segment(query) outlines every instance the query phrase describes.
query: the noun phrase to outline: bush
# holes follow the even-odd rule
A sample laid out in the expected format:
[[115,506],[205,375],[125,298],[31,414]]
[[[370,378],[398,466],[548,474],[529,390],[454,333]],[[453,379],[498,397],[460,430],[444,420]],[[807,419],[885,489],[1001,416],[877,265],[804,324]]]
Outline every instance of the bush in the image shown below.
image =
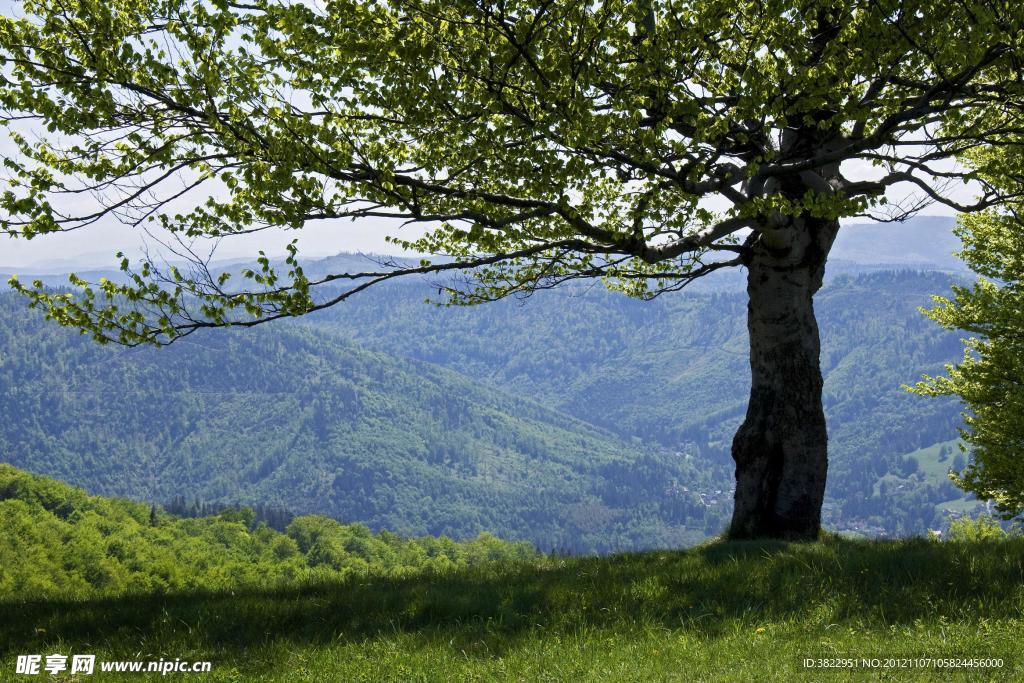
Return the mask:
[[962,542],[992,541],[1005,539],[1008,535],[999,522],[989,514],[983,514],[974,519],[967,517],[951,520],[947,537],[949,541]]

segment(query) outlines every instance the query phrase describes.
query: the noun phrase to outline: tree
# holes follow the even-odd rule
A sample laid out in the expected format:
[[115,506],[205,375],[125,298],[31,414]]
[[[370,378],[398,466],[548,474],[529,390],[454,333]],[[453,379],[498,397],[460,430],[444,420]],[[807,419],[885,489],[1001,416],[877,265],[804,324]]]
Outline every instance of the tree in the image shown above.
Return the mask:
[[[818,534],[827,466],[818,330],[812,305],[841,217],[869,215],[899,221],[934,201],[967,212],[999,205],[1010,198],[974,167],[966,171],[942,163],[980,146],[1021,144],[1023,10],[1018,3],[965,0],[698,0],[501,1],[467,0],[326,0],[323,4],[170,0],[25,0],[23,18],[4,17],[0,29],[5,78],[0,95],[19,155],[6,161],[12,185],[2,198],[5,231],[23,238],[87,227],[111,216],[136,227],[151,224],[177,236],[191,269],[121,259],[127,282],[76,283],[76,295],[14,283],[57,321],[122,344],[167,343],[202,328],[252,325],[322,309],[393,277],[454,271],[440,286],[451,303],[475,303],[532,292],[580,278],[597,278],[633,296],[655,297],[722,268],[747,268],[752,385],[748,413],[733,442],[737,481],[732,536],[811,538]],[[310,279],[300,266],[294,244],[281,272],[265,256],[239,276],[212,272],[187,241],[344,218],[394,219],[426,225],[426,236],[392,242],[429,259]],[[978,181],[977,201],[959,203],[949,186],[960,179]],[[905,201],[887,205],[885,193],[900,186],[912,192]],[[860,179],[849,177],[852,162],[875,170]]]
[[[961,363],[946,365],[946,376],[927,377],[913,389],[923,395],[953,395],[959,397],[968,410],[960,436],[972,449],[972,462],[964,468],[964,456],[958,453],[952,466],[958,473],[951,475],[957,485],[981,499],[995,501],[997,510],[1009,518],[1024,512],[1024,389],[1024,232],[1017,212],[991,212],[963,218],[956,229],[964,243],[963,259],[980,277],[971,287],[953,286],[953,298],[934,296],[937,305],[925,313],[946,329],[964,331],[972,336],[966,339],[964,356]],[[1017,168],[1013,172],[1020,182],[1021,159],[1016,159]]]

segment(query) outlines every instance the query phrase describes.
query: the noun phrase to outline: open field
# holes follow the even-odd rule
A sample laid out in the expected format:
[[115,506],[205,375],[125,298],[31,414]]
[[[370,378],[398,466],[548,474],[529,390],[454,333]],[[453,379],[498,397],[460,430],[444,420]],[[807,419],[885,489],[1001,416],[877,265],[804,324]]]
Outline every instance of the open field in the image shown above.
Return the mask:
[[[813,544],[715,542],[689,551],[628,554],[599,558],[548,558],[526,564],[503,564],[395,579],[369,578],[262,591],[126,596],[88,601],[66,600],[26,601],[8,597],[0,605],[0,648],[4,678],[31,680],[13,675],[15,654],[91,653],[104,660],[210,660],[209,674],[97,674],[49,680],[357,681],[548,680],[659,681],[830,680],[1021,680],[1024,676],[1024,539],[980,543],[934,542],[918,539],[892,542],[856,541],[831,537]],[[1002,658],[1003,668],[952,671],[935,669],[808,671],[801,663],[804,658],[864,658],[957,657]]]

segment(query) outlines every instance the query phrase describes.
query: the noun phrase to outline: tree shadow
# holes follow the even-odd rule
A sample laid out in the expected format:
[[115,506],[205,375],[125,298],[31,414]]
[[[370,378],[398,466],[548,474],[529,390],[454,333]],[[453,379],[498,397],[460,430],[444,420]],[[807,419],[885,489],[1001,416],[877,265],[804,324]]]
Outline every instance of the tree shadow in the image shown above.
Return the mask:
[[935,543],[924,540],[869,542],[831,538],[819,543],[720,542],[690,550],[625,554],[608,557],[550,559],[540,566],[491,566],[438,575],[397,578],[366,577],[294,588],[142,595],[83,601],[0,601],[0,650],[11,652],[46,652],[56,643],[84,643],[112,652],[137,652],[139,642],[167,642],[237,653],[238,664],[246,660],[244,653],[274,640],[304,645],[365,641],[387,634],[404,633],[464,651],[469,656],[500,656],[537,633],[572,632],[583,626],[625,630],[640,622],[716,637],[737,620],[762,624],[799,618],[826,610],[830,621],[857,620],[878,625],[905,624],[940,616],[967,621],[1021,617],[1019,602],[1002,598],[1016,593],[1024,582],[1024,540],[984,544]]

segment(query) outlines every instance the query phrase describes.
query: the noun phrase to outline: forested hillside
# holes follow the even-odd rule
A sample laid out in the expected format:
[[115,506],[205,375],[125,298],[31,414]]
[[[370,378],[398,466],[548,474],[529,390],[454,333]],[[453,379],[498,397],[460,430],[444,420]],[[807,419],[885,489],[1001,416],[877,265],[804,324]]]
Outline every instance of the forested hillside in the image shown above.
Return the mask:
[[[530,540],[543,547],[578,551],[688,544],[721,530],[731,506],[729,440],[743,413],[748,385],[744,301],[741,292],[689,292],[641,302],[592,288],[543,292],[524,302],[506,301],[468,309],[424,305],[432,290],[412,281],[377,289],[299,325],[277,324],[248,331],[201,333],[162,350],[98,347],[85,338],[46,322],[11,295],[0,297],[0,393],[6,416],[0,427],[0,452],[12,463],[105,493],[167,503],[176,496],[195,501],[281,504],[300,514],[316,512],[406,534],[448,534],[462,539],[486,530],[508,538]],[[832,528],[897,535],[943,526],[946,508],[965,509],[964,499],[946,479],[959,420],[956,403],[910,396],[900,387],[960,356],[958,338],[935,328],[915,310],[949,285],[949,274],[902,271],[843,276],[831,281],[818,297],[832,456],[825,522]]]
[[0,525],[6,531],[0,538],[0,600],[38,600],[42,598],[84,598],[131,593],[154,593],[265,588],[347,578],[351,575],[404,576],[420,572],[441,572],[496,561],[511,562],[536,559],[538,553],[527,544],[505,542],[486,534],[461,544],[444,537],[403,538],[387,531],[375,534],[361,524],[344,525],[319,515],[294,518],[284,534],[254,522],[252,509],[231,510],[205,518],[183,519],[137,502],[86,495],[86,491],[0,463]]
[[124,349],[98,346],[86,338],[47,322],[12,295],[0,296],[0,399],[5,415],[0,427],[0,453],[5,461],[101,492],[160,502],[174,498],[282,504],[298,514],[320,513],[408,535],[445,534],[464,539],[486,530],[507,538],[532,540],[543,547],[579,551],[692,543],[721,528],[726,505],[707,508],[695,494],[665,496],[676,484],[708,489],[709,472],[663,447],[640,448],[604,430],[522,398],[516,398],[433,365],[368,351],[328,334],[287,325],[191,337],[166,349]]
[[[424,288],[403,284],[380,289],[319,315],[313,324],[341,332],[367,346],[439,364],[513,392],[532,396],[550,406],[628,437],[690,455],[703,464],[715,463],[724,486],[728,486],[730,438],[743,416],[749,387],[744,293],[738,291],[681,293],[641,302],[593,288],[539,292],[525,302],[506,301],[470,308],[440,308],[423,306]],[[919,533],[942,522],[942,502],[961,497],[931,455],[916,454],[927,462],[913,463],[905,455],[955,438],[960,409],[954,401],[924,400],[900,388],[960,357],[958,337],[938,329],[917,311],[934,294],[948,291],[951,275],[936,272],[883,271],[835,278],[818,295],[816,303],[822,339],[822,368],[826,378],[824,404],[830,423],[831,464],[826,516],[834,528],[857,528],[894,534]],[[887,496],[879,495],[878,481],[889,476]]]

